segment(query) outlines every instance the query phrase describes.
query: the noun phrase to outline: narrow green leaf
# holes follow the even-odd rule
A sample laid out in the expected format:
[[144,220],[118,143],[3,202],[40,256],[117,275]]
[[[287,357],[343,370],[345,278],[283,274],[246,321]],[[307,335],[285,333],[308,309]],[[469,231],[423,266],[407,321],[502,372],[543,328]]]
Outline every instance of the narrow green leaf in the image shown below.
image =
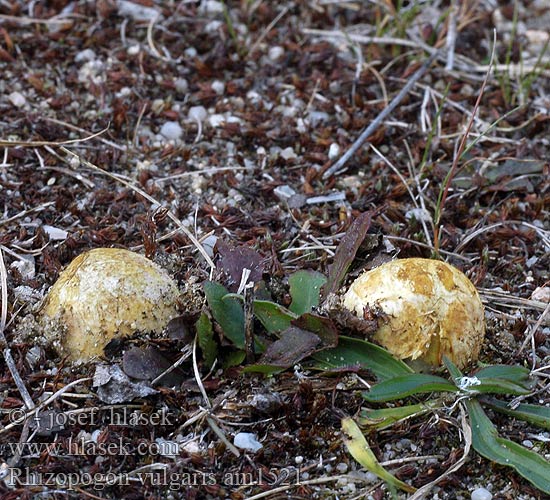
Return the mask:
[[375,385],[367,392],[362,395],[368,402],[385,402],[403,398],[417,394],[436,392],[457,392],[457,387],[444,378],[427,374],[413,373],[392,378],[381,382]]
[[262,300],[254,300],[254,314],[260,321],[266,330],[271,333],[277,333],[285,330],[291,326],[291,320],[298,318],[294,313],[274,302]]
[[463,377],[462,373],[458,368],[448,357],[444,355],[443,357],[443,361],[453,380],[457,380]]
[[516,382],[529,380],[530,376],[530,370],[521,366],[513,365],[515,366],[501,365],[490,365],[479,370],[473,375],[479,379],[484,378],[497,378],[509,380]]
[[484,412],[479,402],[474,398],[464,400],[469,414],[472,431],[472,445],[477,452],[484,457],[496,463],[511,467],[540,490],[550,494],[550,463],[536,453],[510,440],[500,437],[496,429]]
[[381,347],[363,340],[344,336],[340,336],[338,346],[334,348],[321,351],[312,355],[312,358],[318,362],[316,366],[317,368],[328,371],[344,367],[357,367],[370,370],[378,379],[383,380],[392,378],[400,375],[413,373],[413,370],[401,361],[395,358],[387,351]]
[[363,427],[368,427],[380,430],[390,427],[398,422],[422,415],[435,409],[442,407],[442,400],[438,399],[434,399],[423,403],[415,404],[394,408],[370,409],[363,409],[358,420],[359,425]]
[[210,281],[206,281],[203,285],[206,298],[214,319],[221,327],[225,336],[232,341],[234,345],[240,349],[244,348],[245,333],[243,308],[237,299],[231,298],[223,299],[229,293],[221,284]]
[[196,327],[198,342],[198,344],[202,352],[206,366],[209,368],[213,365],[217,355],[217,345],[214,339],[214,334],[212,324],[207,314],[203,312],[200,316],[196,323]]
[[415,492],[416,488],[398,479],[381,466],[361,431],[353,419],[349,417],[342,419],[341,423],[343,432],[346,436],[344,443],[348,451],[359,464],[366,469],[376,475],[389,484],[402,490],[411,493]]
[[319,305],[321,287],[326,283],[327,279],[322,273],[310,270],[301,270],[292,274],[289,278],[289,291],[292,298],[292,302],[289,308],[292,312],[298,315],[311,312],[311,310]]
[[484,397],[481,401],[483,405],[501,413],[512,416],[518,419],[525,421],[542,428],[546,429],[550,429],[550,408],[531,404],[520,404],[514,409],[510,408],[508,404],[495,398],[488,397]]
[[532,384],[526,385],[528,384],[515,383],[507,379],[493,378],[485,377],[487,378],[477,379],[481,383],[478,385],[471,385],[468,389],[474,392],[481,393],[505,394],[512,395],[524,395],[529,394],[532,390]]

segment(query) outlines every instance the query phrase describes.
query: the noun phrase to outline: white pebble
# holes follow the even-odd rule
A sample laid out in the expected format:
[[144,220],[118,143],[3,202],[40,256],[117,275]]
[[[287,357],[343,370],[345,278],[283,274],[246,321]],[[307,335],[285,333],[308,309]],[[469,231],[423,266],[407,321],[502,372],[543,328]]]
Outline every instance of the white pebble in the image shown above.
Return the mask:
[[225,85],[222,81],[216,80],[211,83],[211,87],[214,92],[218,95],[223,95],[225,90]]
[[281,201],[285,201],[289,199],[296,194],[296,191],[288,185],[280,185],[282,186],[277,186],[273,191],[273,192]]
[[196,122],[203,122],[207,117],[207,113],[206,109],[202,106],[194,106],[189,109],[188,115],[189,119],[190,119]]
[[199,7],[199,12],[203,14],[212,14],[221,13],[225,10],[222,2],[215,0],[205,0],[207,1],[202,1]]
[[9,101],[16,107],[20,107],[24,106],[26,102],[26,98],[20,93],[16,91],[15,91],[8,95],[8,97]]
[[492,498],[492,494],[486,489],[481,487],[476,489],[471,493],[471,500],[491,500]]
[[284,54],[284,48],[280,46],[274,46],[269,48],[268,55],[269,59],[273,60],[271,61],[276,61],[280,59]]
[[213,257],[214,255],[214,248],[217,241],[218,237],[214,235],[209,235],[202,241],[202,245],[204,249],[209,256],[209,257]]
[[179,78],[174,81],[175,88],[177,92],[183,94],[187,93],[188,89],[188,83],[186,79],[184,78]]
[[66,240],[68,236],[68,232],[64,230],[48,225],[43,225],[42,228],[52,241],[62,241]]
[[295,463],[298,465],[302,464],[304,460],[304,457],[299,455],[295,457]]
[[208,123],[214,128],[222,126],[226,123],[226,119],[224,115],[222,114],[213,114],[208,117]]
[[339,473],[343,474],[347,472],[348,468],[348,466],[346,463],[342,462],[336,465],[336,469]]
[[281,151],[280,155],[283,159],[287,160],[294,159],[298,158],[292,147],[288,147]]
[[88,48],[79,52],[75,55],[75,62],[79,63],[80,62],[87,62],[92,61],[96,59],[96,54],[93,50]]
[[208,34],[214,34],[221,28],[223,24],[221,21],[217,20],[213,20],[206,24],[204,28],[204,32]]
[[177,140],[181,138],[183,133],[182,127],[178,123],[173,121],[170,121],[163,124],[160,130],[160,134],[164,137],[169,140]]
[[328,156],[330,160],[332,160],[336,158],[340,155],[340,148],[338,144],[336,143],[332,143],[329,148]]
[[135,55],[139,54],[140,50],[140,46],[137,44],[130,46],[127,50],[127,54],[131,56],[135,56]]
[[244,450],[254,452],[252,453],[259,451],[263,446],[256,438],[255,434],[241,432],[234,436],[233,444],[237,447]]
[[123,17],[127,17],[132,19],[136,21],[150,21],[160,16],[160,12],[153,8],[139,5],[127,0],[118,0],[117,4],[118,8],[118,14]]

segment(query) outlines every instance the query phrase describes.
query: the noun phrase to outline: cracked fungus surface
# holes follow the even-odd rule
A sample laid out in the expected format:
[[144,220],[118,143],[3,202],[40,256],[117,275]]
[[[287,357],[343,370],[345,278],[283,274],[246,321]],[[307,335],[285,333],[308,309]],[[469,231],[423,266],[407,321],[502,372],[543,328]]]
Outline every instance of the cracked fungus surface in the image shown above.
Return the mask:
[[133,334],[140,331],[159,333],[178,312],[177,301],[179,294],[178,286],[163,269],[145,257],[127,250],[110,248],[98,248],[80,255],[61,273],[57,281],[50,290],[42,307],[42,313],[47,319],[59,322],[64,331],[61,344],[64,353],[74,360],[85,360],[101,355],[106,344],[115,337]]
[[366,313],[377,315],[378,327],[373,339],[401,359],[420,359],[432,365],[440,365],[444,354],[461,368],[477,359],[485,333],[483,306],[475,287],[461,271],[446,263],[429,259],[411,258],[389,262],[358,277],[344,296],[343,303],[346,308],[354,312],[362,319]]

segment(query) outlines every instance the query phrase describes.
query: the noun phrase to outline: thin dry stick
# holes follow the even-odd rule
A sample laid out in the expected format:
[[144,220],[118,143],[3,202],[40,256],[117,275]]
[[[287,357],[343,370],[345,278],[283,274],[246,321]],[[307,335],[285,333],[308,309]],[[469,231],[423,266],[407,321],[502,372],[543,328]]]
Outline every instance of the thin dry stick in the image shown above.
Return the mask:
[[[520,354],[531,341],[534,337],[535,334],[548,314],[550,310],[550,301],[540,316],[536,324],[534,325],[522,344],[517,354]],[[535,361],[535,356],[533,356],[533,361]]]
[[26,413],[21,410],[17,410],[20,415],[17,419],[12,412],[12,422],[0,429],[0,434],[4,434],[14,427],[23,423],[30,418],[38,413],[42,409],[71,389],[71,388],[80,383],[92,380],[90,377],[85,377],[71,382],[57,391],[45,400],[28,412]]
[[[160,205],[160,204],[157,200],[141,189],[119,176],[111,173],[101,168],[82,158],[75,153],[62,146],[59,148],[72,158],[78,159],[81,163],[94,170],[126,186],[139,194],[153,204]],[[214,263],[203,247],[196,238],[176,216],[173,212],[169,211],[168,210],[167,215],[190,240],[201,254],[212,269],[216,267]],[[64,160],[71,164],[65,157]]]
[[323,180],[343,170],[344,166],[351,157],[361,148],[363,144],[375,131],[386,118],[400,103],[418,80],[424,75],[438,55],[439,51],[435,51],[424,63],[410,78],[406,84],[390,103],[362,133],[345,154],[323,174]]
[[[450,170],[445,179],[442,193],[437,205],[434,220],[434,244],[436,252],[439,252],[440,224],[442,211],[443,211],[451,183],[458,169],[458,165],[462,155],[466,147],[466,143],[474,123],[474,117],[478,110],[490,75],[490,71],[488,71],[485,76],[477,99],[473,111],[461,140]],[[491,54],[490,67],[494,61],[496,42],[496,31],[494,31],[493,42],[493,49]]]
[[4,334],[7,320],[8,294],[7,285],[7,273],[1,247],[0,250],[0,273],[1,297],[0,328],[0,344],[3,350],[4,358],[14,381],[23,399],[27,409],[32,410],[35,406],[33,401],[18,371],[14,360],[11,353],[11,350],[8,346],[6,338]]
[[51,146],[68,145],[88,141],[102,134],[108,130],[108,128],[103,129],[103,130],[80,139],[75,139],[63,141],[12,141],[0,140],[0,147],[9,147],[13,146],[22,147],[34,147]]
[[457,9],[456,0],[453,0],[450,8],[449,15],[448,28],[446,40],[447,56],[447,60],[445,68],[448,71],[452,71],[454,66],[454,59],[456,42],[457,28],[457,24],[456,20],[457,14]]
[[249,55],[254,53],[259,46],[268,34],[285,14],[289,11],[289,7],[287,6],[272,20],[259,37],[253,45],[248,53]]
[[433,481],[425,485],[416,491],[408,500],[419,500],[424,498],[435,485],[436,485],[451,474],[455,472],[463,466],[470,452],[472,441],[472,433],[471,428],[466,419],[465,411],[462,405],[460,406],[461,414],[461,420],[465,444],[464,449],[463,456],[451,467],[448,470]]

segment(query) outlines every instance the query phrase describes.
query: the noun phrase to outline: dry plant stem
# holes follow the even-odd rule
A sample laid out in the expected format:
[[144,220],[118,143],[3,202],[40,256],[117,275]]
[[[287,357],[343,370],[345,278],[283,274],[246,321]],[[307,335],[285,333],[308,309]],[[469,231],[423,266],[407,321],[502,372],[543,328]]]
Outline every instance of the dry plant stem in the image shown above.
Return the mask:
[[[550,301],[540,316],[536,323],[531,329],[531,330],[524,340],[517,354],[521,354],[522,352],[530,342],[534,341],[534,336],[536,332],[540,327],[542,323],[550,311]],[[535,362],[536,358],[533,352],[533,363]]]
[[18,371],[9,347],[4,333],[6,325],[7,319],[8,293],[7,286],[7,273],[1,247],[0,250],[0,273],[1,297],[0,328],[0,343],[3,351],[3,355],[7,366],[28,410],[32,410],[35,406],[33,401]]
[[466,413],[462,403],[460,406],[461,414],[461,421],[464,439],[464,449],[463,456],[451,467],[447,471],[431,482],[418,489],[408,500],[420,500],[426,497],[430,490],[440,482],[451,474],[452,474],[462,467],[466,461],[470,451],[472,442],[472,431],[466,419]]
[[63,141],[12,141],[0,140],[0,147],[8,147],[12,146],[23,147],[35,147],[52,146],[69,145],[78,143],[88,141],[101,135],[106,132],[108,128],[103,129],[103,130],[80,139],[75,139]]
[[63,394],[76,385],[80,383],[92,380],[93,379],[89,377],[78,379],[68,384],[56,392],[36,406],[30,411],[21,416],[22,417],[10,423],[4,427],[0,429],[0,435],[8,431],[14,427],[23,423],[27,420],[35,415],[42,409],[49,405],[52,402],[63,395]]
[[[450,170],[445,179],[442,193],[434,219],[434,246],[437,254],[439,252],[440,226],[441,217],[452,181],[456,174],[458,169],[458,164],[465,149],[469,135],[474,123],[474,117],[478,111],[490,74],[489,70],[485,76],[477,99],[465,131],[461,139],[458,149],[456,153]],[[493,42],[493,49],[491,54],[490,67],[494,60],[496,44],[496,31],[494,31]]]
[[255,52],[264,39],[275,26],[286,14],[289,10],[289,6],[286,6],[269,24],[249,50],[248,54],[251,55]]
[[[157,200],[139,188],[124,179],[101,168],[82,158],[75,153],[62,146],[59,148],[71,158],[75,158],[84,165],[126,186],[139,194],[153,204],[157,205],[161,205]],[[168,211],[167,215],[190,240],[205,259],[213,271],[216,267],[214,263],[203,247],[196,238],[178,218],[170,211]],[[66,158],[63,159],[70,164],[70,161]]]
[[457,26],[456,24],[457,4],[456,0],[453,0],[450,7],[449,15],[447,36],[446,40],[447,58],[447,62],[445,68],[448,71],[452,71],[454,66],[454,58],[456,42]]
[[151,386],[155,386],[163,377],[170,373],[180,365],[192,355],[191,347],[187,346],[182,349],[183,354],[178,360],[160,374],[154,379],[151,382]]
[[410,78],[405,85],[389,104],[361,134],[353,144],[343,156],[322,175],[324,180],[335,174],[343,170],[346,163],[362,146],[365,141],[371,136],[391,112],[397,107],[414,85],[427,71],[440,52],[437,51],[432,54],[414,74]]

